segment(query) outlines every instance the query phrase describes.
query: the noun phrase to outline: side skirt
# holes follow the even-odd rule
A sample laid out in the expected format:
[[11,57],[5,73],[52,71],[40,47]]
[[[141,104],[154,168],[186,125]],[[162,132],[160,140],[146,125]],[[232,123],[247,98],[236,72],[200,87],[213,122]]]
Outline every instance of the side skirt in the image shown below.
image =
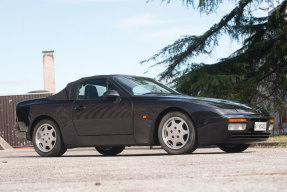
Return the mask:
[[111,135],[107,136],[78,136],[78,137],[73,139],[72,143],[65,143],[65,144],[67,148],[84,147],[104,146],[127,146],[136,145],[136,143],[133,135]]

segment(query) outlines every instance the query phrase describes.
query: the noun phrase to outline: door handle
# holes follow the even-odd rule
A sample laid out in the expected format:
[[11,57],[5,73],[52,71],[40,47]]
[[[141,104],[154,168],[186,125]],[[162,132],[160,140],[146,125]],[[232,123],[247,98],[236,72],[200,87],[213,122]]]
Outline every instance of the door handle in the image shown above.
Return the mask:
[[81,105],[79,106],[74,107],[74,110],[81,111],[86,109],[86,106]]

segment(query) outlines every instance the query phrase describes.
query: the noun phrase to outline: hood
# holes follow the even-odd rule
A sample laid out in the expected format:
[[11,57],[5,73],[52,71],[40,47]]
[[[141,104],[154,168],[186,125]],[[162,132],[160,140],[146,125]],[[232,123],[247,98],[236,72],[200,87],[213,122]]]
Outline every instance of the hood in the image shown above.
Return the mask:
[[238,115],[239,114],[245,115],[246,114],[254,115],[255,114],[268,115],[268,112],[267,112],[263,109],[259,107],[248,104],[241,103],[227,100],[210,98],[200,97],[196,97],[181,95],[174,95],[172,96],[167,96],[175,99],[184,100],[185,100],[190,103],[193,103],[208,106],[214,108],[221,113],[226,114],[232,115],[234,114]]
[[268,113],[263,109],[259,107],[248,104],[241,103],[228,100],[219,99],[209,98],[192,97],[189,99],[194,100],[195,100],[206,103],[210,105],[212,105],[220,109],[222,109],[222,112],[226,114],[263,114],[268,115]]
[[199,97],[183,96],[185,97],[192,102],[198,102],[204,104],[211,105],[219,109],[220,109],[221,112],[225,114],[263,114],[268,115],[268,113],[263,109],[259,107],[248,104],[241,103],[228,100],[219,99],[209,98]]

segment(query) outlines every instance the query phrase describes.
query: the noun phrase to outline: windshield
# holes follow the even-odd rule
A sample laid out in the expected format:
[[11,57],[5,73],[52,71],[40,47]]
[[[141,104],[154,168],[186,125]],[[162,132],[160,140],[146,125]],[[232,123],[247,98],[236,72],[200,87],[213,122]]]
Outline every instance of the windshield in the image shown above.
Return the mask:
[[167,87],[152,79],[143,77],[138,77],[122,76],[118,76],[114,79],[128,91],[133,95],[156,94],[179,94],[179,93]]

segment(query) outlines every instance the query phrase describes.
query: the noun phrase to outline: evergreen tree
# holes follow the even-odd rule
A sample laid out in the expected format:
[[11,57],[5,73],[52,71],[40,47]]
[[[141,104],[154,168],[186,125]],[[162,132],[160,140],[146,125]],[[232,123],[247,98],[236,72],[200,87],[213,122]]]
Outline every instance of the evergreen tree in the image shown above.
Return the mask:
[[[274,8],[271,14],[266,17],[258,17],[254,16],[251,10],[252,5],[259,6],[264,0],[241,0],[236,2],[235,8],[221,19],[219,23],[215,24],[208,30],[200,36],[185,36],[177,40],[172,44],[167,46],[150,58],[142,62],[155,62],[155,65],[166,65],[166,69],[159,76],[160,80],[172,80],[176,89],[181,92],[189,95],[222,98],[260,105],[266,108],[276,105],[281,105],[286,106],[287,84],[287,35],[286,14],[287,0],[283,1],[278,7]],[[204,50],[211,50],[220,43],[220,36],[224,33],[237,40],[242,36],[247,37],[244,42],[242,47],[230,56],[216,63],[209,65],[202,63],[192,63],[190,60],[202,54],[209,54]],[[201,12],[208,14],[216,10],[222,3],[221,0],[212,1],[210,0],[199,0],[197,6]],[[186,5],[195,7],[193,0],[185,0]],[[268,2],[272,5],[272,0]]]

